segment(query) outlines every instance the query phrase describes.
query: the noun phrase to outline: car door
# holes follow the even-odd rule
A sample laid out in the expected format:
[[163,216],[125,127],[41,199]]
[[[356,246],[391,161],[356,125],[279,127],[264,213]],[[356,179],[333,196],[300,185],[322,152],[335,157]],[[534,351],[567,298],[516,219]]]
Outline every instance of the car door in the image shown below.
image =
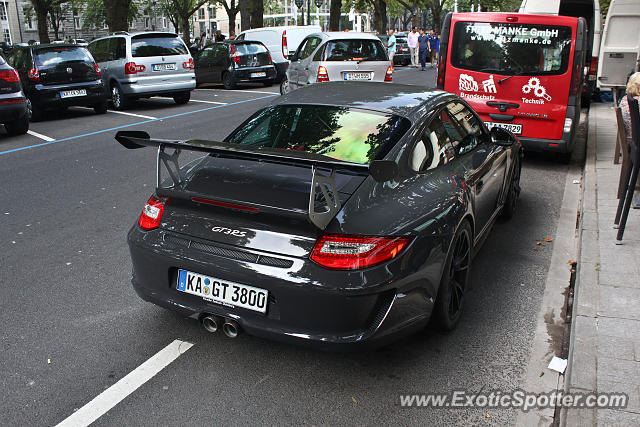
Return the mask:
[[298,81],[297,83],[299,87],[315,82],[317,73],[317,64],[313,63],[314,56],[313,54],[322,41],[319,37],[311,36],[307,38],[305,43],[300,50],[298,60]]
[[213,64],[213,60],[215,55],[214,49],[215,45],[210,45],[201,51],[198,56],[195,62],[195,71],[196,79],[198,83],[210,83],[215,82],[212,71]]
[[211,82],[221,82],[223,73],[228,67],[229,58],[230,54],[228,45],[224,43],[217,43],[212,46],[213,50],[212,52],[213,54],[211,64]]
[[295,54],[294,60],[292,60],[288,68],[287,73],[287,77],[292,90],[299,87],[298,83],[299,81],[299,70],[301,62],[299,57],[302,51],[308,42],[308,38],[301,43],[297,50]]
[[455,136],[453,143],[456,155],[461,161],[466,169],[465,178],[466,183],[472,190],[474,202],[474,212],[479,237],[485,229],[491,222],[498,208],[506,172],[507,160],[506,148],[492,144],[490,136],[482,122],[472,110],[461,102],[455,101],[448,104],[446,108],[452,121],[445,124]]

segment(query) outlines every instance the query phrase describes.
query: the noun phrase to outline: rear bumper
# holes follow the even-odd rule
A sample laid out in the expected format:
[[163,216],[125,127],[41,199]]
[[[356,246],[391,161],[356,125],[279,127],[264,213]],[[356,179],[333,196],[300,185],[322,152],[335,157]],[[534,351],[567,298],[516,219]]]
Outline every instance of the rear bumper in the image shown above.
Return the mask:
[[561,138],[556,140],[552,139],[532,138],[518,136],[518,138],[522,144],[525,150],[538,152],[549,151],[561,153],[568,153],[573,151],[575,143],[576,129],[578,128],[580,117],[580,109],[570,105],[567,109],[566,117],[572,119],[572,123],[571,128],[567,131],[563,131]]
[[[128,236],[133,267],[132,284],[138,295],[143,299],[191,318],[198,319],[208,313],[236,320],[248,334],[276,340],[324,348],[338,348],[381,345],[424,327],[428,321],[433,307],[434,296],[428,296],[423,281],[408,278],[400,268],[403,256],[387,264],[360,272],[345,272],[326,270],[306,260],[296,259],[290,268],[272,267],[245,263],[209,254],[194,254],[193,248],[180,248],[159,237],[162,231],[144,232],[134,225]],[[177,272],[179,268],[269,290],[269,301],[266,314],[236,307],[223,306],[176,290]],[[330,288],[322,283],[342,283],[343,286]],[[379,282],[372,283],[366,279],[377,278]],[[366,287],[356,285],[356,283],[367,283]]]
[[26,102],[23,97],[20,102],[3,103],[1,102],[7,100],[0,100],[0,123],[11,122],[21,118],[27,114]]
[[[260,67],[242,68],[234,69],[232,74],[234,82],[272,82],[276,80],[277,74],[276,68],[273,66],[269,66],[267,67]],[[251,75],[257,73],[265,73],[265,77],[251,77]]]
[[123,94],[131,96],[157,96],[170,95],[179,92],[190,91],[196,88],[196,82],[195,73],[181,73],[174,77],[169,77],[163,81],[158,81],[158,78],[146,78],[144,77],[125,79],[119,81]]
[[[107,94],[102,80],[97,81],[60,85],[43,85],[39,84],[29,90],[28,96],[32,103],[41,108],[48,108],[72,106],[89,106],[106,102],[107,98]],[[87,93],[85,96],[81,96],[66,98],[61,98],[61,92],[69,90],[80,90],[85,89]]]

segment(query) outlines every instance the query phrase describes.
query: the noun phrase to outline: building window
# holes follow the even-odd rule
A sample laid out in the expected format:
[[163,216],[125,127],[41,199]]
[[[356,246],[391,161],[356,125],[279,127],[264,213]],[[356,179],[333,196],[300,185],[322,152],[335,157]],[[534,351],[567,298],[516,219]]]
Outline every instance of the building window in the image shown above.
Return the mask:
[[10,44],[12,43],[11,39],[11,35],[9,29],[5,29],[7,28],[3,29],[3,35],[4,41]]
[[164,17],[162,19],[162,24],[163,28],[167,28],[167,19],[168,18]]
[[151,24],[150,19],[150,17],[144,17],[144,26],[146,29],[150,29],[149,28]]
[[0,20],[5,21],[7,20],[7,2],[3,2],[5,1],[1,2],[0,3]]
[[205,8],[203,7],[198,10],[198,19],[201,20],[205,19]]
[[212,6],[210,6],[209,11],[209,19],[215,19],[216,17],[216,7]]

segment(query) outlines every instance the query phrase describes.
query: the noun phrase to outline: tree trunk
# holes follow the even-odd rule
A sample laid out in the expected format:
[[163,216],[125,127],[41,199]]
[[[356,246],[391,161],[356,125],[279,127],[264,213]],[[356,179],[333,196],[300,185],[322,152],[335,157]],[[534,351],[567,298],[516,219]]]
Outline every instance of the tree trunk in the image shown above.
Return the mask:
[[329,29],[329,31],[340,31],[340,18],[341,14],[342,0],[331,0],[330,5]]
[[181,18],[181,27],[182,35],[184,43],[188,46],[190,46],[190,17],[186,16]]
[[241,17],[241,31],[243,31],[251,28],[251,19],[249,7],[250,6],[249,1],[251,0],[239,0],[238,4],[239,4],[240,13]]
[[264,5],[263,0],[251,0],[250,5],[250,20],[251,20],[250,24],[251,28],[259,28],[264,26],[263,18],[264,12]]
[[36,15],[38,31],[39,40],[41,44],[45,44],[50,43],[50,39],[48,33],[48,29],[47,20],[48,12],[47,7],[40,2],[32,2]]
[[440,0],[432,0],[431,3],[432,6],[431,11],[432,13],[434,29],[439,35],[441,31],[442,17],[442,5]]
[[385,0],[373,0],[374,12],[374,22],[376,30],[379,34],[384,34],[387,30],[387,6]]
[[106,21],[110,32],[123,31],[128,31],[128,14],[132,0],[104,0],[106,16]]

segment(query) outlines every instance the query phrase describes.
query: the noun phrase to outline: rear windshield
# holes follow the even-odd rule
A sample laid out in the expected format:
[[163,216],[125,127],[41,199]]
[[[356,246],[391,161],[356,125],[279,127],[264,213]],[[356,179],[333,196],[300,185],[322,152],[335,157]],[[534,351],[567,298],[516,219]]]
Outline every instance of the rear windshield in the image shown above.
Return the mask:
[[229,142],[264,147],[287,149],[323,155],[344,161],[368,165],[372,160],[383,158],[411,126],[409,120],[395,115],[379,113],[360,109],[331,106],[299,105],[283,105],[267,108],[251,120],[241,129],[230,137]]
[[556,75],[563,74],[568,70],[571,45],[571,28],[563,26],[557,26],[503,23],[465,22],[459,22],[455,24],[451,56],[451,64],[456,67],[468,70],[506,75]]
[[362,40],[354,39],[352,40],[341,40],[331,41],[327,43],[324,53],[324,61],[386,61],[387,59],[385,50],[381,42],[377,40]]
[[246,43],[242,44],[235,44],[233,45],[237,54],[244,55],[257,54],[262,53],[266,53],[267,51],[266,47],[261,44],[257,43]]
[[144,36],[140,37],[133,37],[131,41],[132,57],[139,57],[164,56],[179,55],[184,55],[188,53],[187,49],[178,37],[168,36]]
[[56,64],[68,62],[93,62],[93,60],[86,48],[82,47],[49,47],[38,49],[35,53],[35,62],[37,67],[44,68],[57,65]]
[[407,38],[403,37],[396,37],[396,43],[399,44],[407,44],[408,42]]

